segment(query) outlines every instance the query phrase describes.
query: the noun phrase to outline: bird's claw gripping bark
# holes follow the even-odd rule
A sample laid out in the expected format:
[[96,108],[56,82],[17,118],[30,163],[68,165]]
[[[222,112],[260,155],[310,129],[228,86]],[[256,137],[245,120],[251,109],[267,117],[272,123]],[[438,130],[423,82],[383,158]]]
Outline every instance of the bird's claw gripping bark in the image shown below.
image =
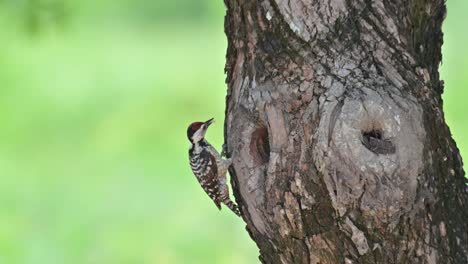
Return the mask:
[[227,144],[223,144],[222,146],[221,157],[225,157],[228,158],[228,151]]

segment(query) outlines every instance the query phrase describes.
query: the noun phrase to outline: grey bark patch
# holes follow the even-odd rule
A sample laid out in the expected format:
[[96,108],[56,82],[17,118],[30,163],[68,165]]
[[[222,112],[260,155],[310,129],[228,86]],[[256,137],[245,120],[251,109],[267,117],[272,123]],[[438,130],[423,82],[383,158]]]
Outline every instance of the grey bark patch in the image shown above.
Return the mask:
[[305,41],[313,41],[315,37],[320,39],[325,38],[326,34],[333,30],[335,23],[341,18],[346,15],[346,4],[345,0],[334,0],[322,2],[318,2],[311,0],[295,0],[287,1],[275,0],[275,2],[282,16],[283,16],[289,27],[295,34]]
[[[385,93],[380,93],[366,88],[358,99],[349,98],[345,100],[339,115],[336,116],[337,102],[324,101],[321,106],[322,118],[317,132],[318,142],[315,152],[319,169],[323,175],[336,210],[342,215],[356,207],[364,212],[364,215],[373,221],[383,221],[394,226],[398,223],[400,215],[411,209],[416,193],[417,177],[423,171],[423,146],[425,135],[421,120],[422,116],[422,109],[412,98],[404,99],[398,104]],[[331,123],[336,123],[333,130],[329,129]]]
[[[245,199],[253,201],[252,203],[244,204],[245,208],[241,211],[247,213],[252,224],[256,231],[263,235],[267,235],[268,224],[265,222],[260,209],[263,207],[265,191],[265,179],[267,164],[258,164],[255,155],[259,155],[256,152],[252,153],[250,148],[252,136],[259,129],[264,129],[258,126],[258,121],[250,118],[251,117],[245,113],[249,112],[246,108],[241,111],[237,112],[237,114],[232,120],[231,126],[239,132],[236,136],[231,138],[228,143],[233,151],[232,157],[234,169],[236,172],[240,195]],[[243,164],[242,167],[238,165]]]
[[328,142],[330,143],[332,139],[333,130],[334,130],[336,123],[338,117],[341,111],[344,104],[343,100],[340,100],[334,107],[331,114],[329,126],[328,137]]
[[359,230],[349,218],[347,217],[345,221],[345,223],[351,230],[351,239],[355,245],[357,249],[359,254],[362,255],[366,254],[369,250],[370,249],[368,243],[367,239],[363,231]]

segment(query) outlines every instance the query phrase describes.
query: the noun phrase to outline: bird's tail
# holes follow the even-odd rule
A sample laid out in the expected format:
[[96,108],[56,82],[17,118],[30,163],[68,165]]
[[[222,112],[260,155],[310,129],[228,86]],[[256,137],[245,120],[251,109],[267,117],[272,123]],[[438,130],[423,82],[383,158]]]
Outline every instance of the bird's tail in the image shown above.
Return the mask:
[[224,204],[233,212],[238,216],[241,217],[241,213],[238,206],[230,199],[229,194],[229,188],[225,181],[222,181],[220,185],[220,197],[219,201]]
[[224,199],[223,203],[233,212],[238,216],[241,217],[241,213],[238,206],[228,197],[225,199]]

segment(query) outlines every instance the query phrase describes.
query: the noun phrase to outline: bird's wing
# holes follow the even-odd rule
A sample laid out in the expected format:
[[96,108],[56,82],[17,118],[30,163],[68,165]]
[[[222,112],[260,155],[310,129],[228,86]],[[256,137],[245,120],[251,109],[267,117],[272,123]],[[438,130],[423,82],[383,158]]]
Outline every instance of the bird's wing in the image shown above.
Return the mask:
[[214,202],[218,209],[221,209],[221,205],[218,198],[219,194],[218,175],[218,170],[216,160],[214,156],[207,150],[203,150],[200,154],[200,159],[205,169],[200,172],[200,176],[196,174],[198,180],[202,186],[204,190],[208,195]]

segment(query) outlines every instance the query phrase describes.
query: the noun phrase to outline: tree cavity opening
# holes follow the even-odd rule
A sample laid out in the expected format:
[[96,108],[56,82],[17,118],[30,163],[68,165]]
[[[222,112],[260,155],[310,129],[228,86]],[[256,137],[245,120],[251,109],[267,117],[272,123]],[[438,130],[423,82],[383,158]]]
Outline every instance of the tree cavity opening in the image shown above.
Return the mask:
[[362,144],[369,150],[376,154],[381,154],[386,155],[393,154],[396,152],[396,148],[394,144],[391,139],[385,138],[384,139],[384,134],[382,130],[380,129],[373,128],[369,130],[362,131]]
[[265,164],[269,162],[270,155],[270,151],[269,136],[268,131],[266,127],[261,127],[256,129],[255,129],[252,134],[250,145],[250,153],[254,160],[256,164],[260,165]]
[[368,141],[372,138],[380,140],[382,140],[382,136],[383,132],[381,130],[377,129],[372,129],[372,130],[365,132],[363,132],[363,139],[367,140]]

